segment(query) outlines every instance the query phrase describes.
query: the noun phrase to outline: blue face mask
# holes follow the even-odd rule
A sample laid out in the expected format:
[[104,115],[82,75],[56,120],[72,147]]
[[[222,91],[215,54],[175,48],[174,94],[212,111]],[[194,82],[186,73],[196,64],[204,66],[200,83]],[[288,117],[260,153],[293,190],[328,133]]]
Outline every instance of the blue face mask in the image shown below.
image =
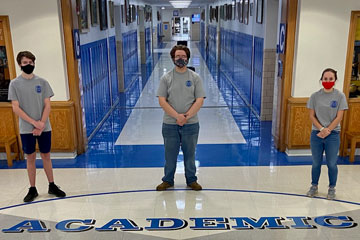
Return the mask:
[[188,63],[188,61],[184,59],[180,58],[176,60],[175,59],[174,63],[177,67],[181,68],[185,67]]

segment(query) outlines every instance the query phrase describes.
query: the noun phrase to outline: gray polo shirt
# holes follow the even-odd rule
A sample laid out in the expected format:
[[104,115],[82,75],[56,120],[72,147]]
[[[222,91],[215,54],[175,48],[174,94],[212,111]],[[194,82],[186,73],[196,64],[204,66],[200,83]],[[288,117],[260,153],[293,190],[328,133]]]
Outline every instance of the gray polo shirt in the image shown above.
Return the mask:
[[[316,117],[322,126],[328,127],[332,121],[336,118],[338,111],[348,109],[348,107],[344,93],[340,92],[339,90],[335,89],[331,92],[327,93],[322,89],[312,94],[307,104],[307,108],[315,110]],[[340,131],[340,124],[333,129],[336,131]],[[313,125],[311,130],[320,130]]]
[[[165,97],[168,103],[173,107],[176,112],[181,113],[186,113],[191,107],[197,98],[204,98],[206,97],[201,78],[198,74],[191,70],[187,69],[187,71],[183,73],[176,72],[175,69],[176,68],[162,76],[160,80],[160,84],[157,92],[157,96]],[[167,124],[176,124],[176,119],[172,117],[165,112],[163,118],[163,122]],[[199,122],[197,114],[190,118],[187,122],[187,124],[191,124]]]
[[[52,97],[54,94],[48,82],[45,80],[35,75],[32,79],[25,79],[21,75],[11,81],[9,87],[8,100],[15,100],[19,102],[19,106],[28,116],[37,121],[41,119],[44,107],[44,99]],[[19,118],[19,124],[20,134],[32,133],[34,126],[29,123],[21,118]],[[51,131],[51,127],[49,119],[46,120],[44,132]]]

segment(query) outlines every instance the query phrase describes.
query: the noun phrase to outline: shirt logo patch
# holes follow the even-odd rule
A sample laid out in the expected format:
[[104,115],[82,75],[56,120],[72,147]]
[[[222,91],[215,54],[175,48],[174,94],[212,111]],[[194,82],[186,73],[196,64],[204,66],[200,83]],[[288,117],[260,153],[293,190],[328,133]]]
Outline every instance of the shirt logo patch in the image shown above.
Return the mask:
[[330,105],[332,108],[336,108],[338,105],[337,101],[333,100],[333,102],[332,100]]
[[189,80],[186,81],[186,86],[189,87],[193,86],[192,85],[191,81]]
[[35,89],[37,93],[41,93],[41,87],[42,86],[38,85],[34,87],[36,88]]

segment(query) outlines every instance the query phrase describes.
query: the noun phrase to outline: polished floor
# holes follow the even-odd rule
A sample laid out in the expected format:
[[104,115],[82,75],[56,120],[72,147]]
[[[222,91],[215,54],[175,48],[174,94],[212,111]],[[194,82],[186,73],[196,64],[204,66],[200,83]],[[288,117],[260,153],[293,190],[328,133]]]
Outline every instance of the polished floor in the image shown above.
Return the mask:
[[155,192],[155,186],[160,183],[163,172],[164,156],[161,134],[162,111],[157,102],[156,92],[160,76],[173,67],[169,54],[173,42],[155,50],[159,58],[153,71],[145,71],[127,94],[120,96],[120,102],[89,143],[88,151],[74,159],[53,159],[56,183],[68,194],[65,199],[57,199],[47,194],[47,183],[41,161],[37,161],[37,187],[40,195],[33,203],[23,204],[22,200],[27,191],[28,185],[25,162],[15,162],[13,169],[8,169],[5,160],[0,160],[0,239],[252,239],[360,239],[360,199],[359,156],[353,164],[349,164],[348,158],[339,158],[339,172],[336,201],[326,200],[328,182],[326,165],[323,166],[318,197],[309,199],[305,194],[310,184],[311,156],[290,157],[274,148],[271,135],[271,122],[260,122],[252,113],[220,72],[214,75],[210,73],[195,44],[190,45],[192,56],[189,65],[194,66],[204,81],[207,96],[204,106],[200,111],[200,135],[196,158],[199,182],[205,188],[199,192],[192,191],[185,185],[183,162],[180,153],[174,187],[164,192]]

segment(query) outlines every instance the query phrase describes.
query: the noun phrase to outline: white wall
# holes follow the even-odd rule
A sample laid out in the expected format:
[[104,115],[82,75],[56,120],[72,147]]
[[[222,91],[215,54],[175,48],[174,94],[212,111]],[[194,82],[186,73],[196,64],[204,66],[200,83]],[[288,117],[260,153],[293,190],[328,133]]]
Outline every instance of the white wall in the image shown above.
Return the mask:
[[314,92],[320,89],[319,79],[324,68],[331,67],[338,71],[338,81],[335,87],[342,91],[346,59],[347,45],[349,30],[351,11],[360,10],[360,0],[348,0],[344,1],[332,0],[299,0],[299,9],[297,33],[297,41],[295,51],[293,82],[293,91],[292,95],[295,97],[308,97]]
[[[198,22],[191,24],[191,37],[192,41],[200,41],[200,23]],[[191,22],[191,19],[190,20]]]
[[[264,42],[265,40],[264,47],[266,49],[276,49],[277,37],[278,20],[279,4],[279,0],[268,0],[264,2],[264,9],[263,24],[265,24],[265,33]],[[256,8],[254,4],[254,15],[256,15]]]
[[[15,58],[18,52],[25,50],[31,51],[36,57],[36,67],[34,73],[46,79],[50,84],[55,94],[52,100],[57,101],[65,101],[69,99],[66,68],[65,55],[63,45],[62,24],[60,7],[58,5],[58,0],[15,0],[1,0],[0,15],[8,15],[10,23],[12,41]],[[17,76],[22,73],[17,64],[15,59]]]

